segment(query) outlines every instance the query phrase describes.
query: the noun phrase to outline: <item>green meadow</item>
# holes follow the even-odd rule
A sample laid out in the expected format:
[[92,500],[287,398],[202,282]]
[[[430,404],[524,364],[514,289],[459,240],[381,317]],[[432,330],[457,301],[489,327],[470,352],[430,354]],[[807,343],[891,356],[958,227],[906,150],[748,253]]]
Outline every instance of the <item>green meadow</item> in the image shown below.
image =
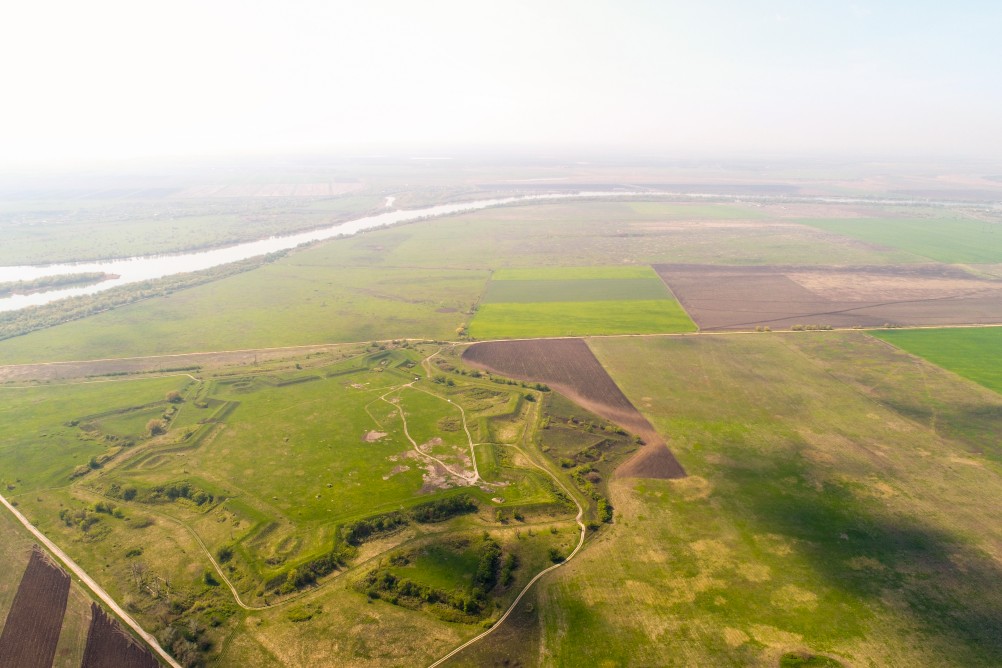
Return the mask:
[[841,218],[837,219],[802,219],[797,222],[833,233],[850,237],[881,246],[897,249],[936,261],[954,264],[992,264],[1002,262],[1002,224],[963,218]]
[[[159,633],[183,623],[211,656],[264,665],[285,665],[315,634],[335,634],[345,643],[371,642],[372,622],[362,623],[365,607],[378,606],[382,640],[409,629],[422,629],[412,651],[429,663],[501,612],[533,575],[552,563],[549,554],[568,554],[579,537],[570,493],[594,513],[594,501],[580,493],[559,491],[554,479],[567,476],[533,446],[542,392],[467,374],[451,347],[403,343],[359,347],[356,355],[334,363],[308,356],[271,363],[267,369],[222,369],[190,375],[2,388],[5,431],[0,440],[0,481],[25,513],[133,612]],[[427,588],[421,597],[450,596],[470,607],[409,597],[410,589],[374,589],[365,582],[375,568]],[[239,605],[248,605],[292,644],[283,649],[270,646],[274,636],[250,621]],[[480,539],[486,530],[500,551],[485,577]],[[162,593],[142,582],[170,582],[172,604],[166,608]],[[337,632],[327,626],[334,616],[343,620]],[[484,475],[474,482],[474,455]],[[387,555],[394,556],[394,571],[384,571]]]
[[963,328],[873,331],[871,334],[906,351],[926,359],[935,364],[1002,394],[1002,328],[996,327],[982,328]]
[[[500,655],[527,662],[545,650],[548,665],[775,665],[792,652],[831,658],[845,665],[994,665],[1002,661],[1002,644],[997,633],[1002,597],[996,584],[1000,568],[991,555],[1002,529],[985,521],[984,509],[1002,501],[996,424],[1002,400],[967,386],[934,366],[922,365],[860,333],[840,335],[774,334],[727,337],[593,339],[588,343],[625,392],[664,435],[690,476],[676,481],[616,479],[610,487],[617,523],[566,568],[547,580],[502,640],[484,645]],[[452,665],[475,665],[488,657],[473,650]]]
[[645,333],[660,333],[694,331],[695,327],[663,282],[650,267],[629,266],[608,267],[556,267],[500,270],[492,276],[481,304],[469,327],[470,336],[478,339]]
[[697,329],[679,304],[673,300],[644,301],[541,302],[537,303],[489,303],[480,307],[469,328],[469,335],[475,339],[515,338],[528,338],[614,334],[644,334],[690,332]]

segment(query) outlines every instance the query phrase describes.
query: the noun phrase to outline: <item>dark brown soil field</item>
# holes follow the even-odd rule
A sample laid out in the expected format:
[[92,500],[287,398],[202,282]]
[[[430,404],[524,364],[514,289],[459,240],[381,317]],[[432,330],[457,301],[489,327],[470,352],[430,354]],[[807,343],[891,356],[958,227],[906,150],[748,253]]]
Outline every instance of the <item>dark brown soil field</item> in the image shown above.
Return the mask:
[[640,436],[648,444],[617,470],[617,475],[650,478],[676,478],[685,476],[685,471],[672,454],[664,440],[621,391],[581,338],[476,343],[463,352],[463,360],[472,366],[520,380],[544,383],[586,409]]
[[92,603],[92,616],[87,638],[87,642],[81,668],[158,668],[160,664],[148,649],[138,644],[122,630],[117,621],[109,617],[99,605]]
[[915,265],[883,267],[759,266],[732,266],[671,264],[654,267],[701,330],[752,329],[758,326],[785,329],[795,325],[829,325],[833,327],[878,327],[885,324],[906,326],[1002,323],[1002,281],[976,277],[958,268],[941,265]]
[[66,608],[71,579],[64,571],[50,561],[36,546],[21,581],[0,636],[0,666],[23,668],[50,668],[53,662]]

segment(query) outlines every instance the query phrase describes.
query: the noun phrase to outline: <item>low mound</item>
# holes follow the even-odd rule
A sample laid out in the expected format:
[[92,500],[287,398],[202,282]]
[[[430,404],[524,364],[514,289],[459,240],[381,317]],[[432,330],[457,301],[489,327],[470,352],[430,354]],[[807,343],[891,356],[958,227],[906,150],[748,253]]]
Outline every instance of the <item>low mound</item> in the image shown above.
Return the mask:
[[686,476],[685,471],[668,448],[664,440],[622,392],[581,338],[488,342],[473,344],[463,354],[463,360],[472,366],[523,381],[544,383],[586,409],[616,424],[641,437],[648,444],[617,471],[617,475],[629,477],[660,478],[677,478]]

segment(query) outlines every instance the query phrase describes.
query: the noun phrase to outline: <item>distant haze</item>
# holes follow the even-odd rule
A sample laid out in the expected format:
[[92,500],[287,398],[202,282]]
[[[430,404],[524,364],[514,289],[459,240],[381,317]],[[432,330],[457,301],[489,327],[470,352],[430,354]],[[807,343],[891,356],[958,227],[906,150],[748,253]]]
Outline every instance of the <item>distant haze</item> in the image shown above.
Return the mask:
[[299,1],[11,2],[0,25],[0,161],[10,165],[70,160],[233,152],[413,147],[416,156],[460,146],[541,147],[644,151],[850,152],[889,156],[985,157],[1002,151],[1002,45],[1002,2],[712,2],[368,0],[364,2]]

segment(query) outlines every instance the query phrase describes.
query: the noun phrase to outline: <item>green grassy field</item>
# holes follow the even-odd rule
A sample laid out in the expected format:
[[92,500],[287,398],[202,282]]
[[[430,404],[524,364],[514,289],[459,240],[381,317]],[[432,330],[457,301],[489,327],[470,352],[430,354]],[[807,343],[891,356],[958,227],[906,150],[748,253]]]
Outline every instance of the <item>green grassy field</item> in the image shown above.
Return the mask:
[[634,279],[508,280],[491,279],[483,303],[526,303],[655,300],[671,298],[663,282],[656,278],[638,278]]
[[862,335],[766,335],[732,337],[596,339],[589,343],[630,398],[664,434],[691,476],[677,481],[613,481],[611,488],[618,523],[540,589],[535,607],[539,645],[520,651],[549,665],[776,665],[787,652],[804,651],[835,658],[848,665],[994,665],[1001,661],[999,564],[992,558],[1002,530],[987,514],[1002,498],[997,434],[1002,401]]
[[[477,631],[481,622],[500,613],[524,583],[549,563],[550,550],[566,555],[578,538],[573,505],[559,497],[550,476],[531,463],[525,447],[536,427],[535,402],[525,401],[526,388],[504,386],[459,372],[457,352],[429,345],[419,349],[378,345],[333,364],[323,358],[304,357],[270,364],[267,371],[220,369],[220,376],[195,380],[187,375],[46,386],[2,388],[5,432],[0,448],[0,480],[31,521],[54,539],[169,646],[177,642],[172,627],[198,639],[203,656],[285,666],[319,635],[357,647],[372,646],[374,665],[399,665],[402,650],[389,646],[410,632],[421,635],[408,654],[429,662]],[[474,615],[440,604],[422,607],[388,593],[376,604],[358,583],[390,553],[410,555],[401,577],[451,594],[482,598]],[[510,576],[484,594],[470,583],[481,553],[449,546],[474,544],[486,529],[514,560]],[[429,503],[446,502],[462,493],[474,499],[475,509],[426,521],[415,514]],[[322,584],[289,585],[295,576],[335,551],[343,563],[321,577]],[[349,543],[343,528],[382,517],[403,518],[388,529]],[[470,485],[473,467],[461,409],[479,440],[477,451],[485,457],[485,482]],[[243,601],[261,610],[242,611],[209,559],[216,556]],[[149,419],[164,419],[167,433],[150,436]],[[423,362],[431,353],[434,377],[427,376]],[[165,400],[171,390],[182,393],[179,404]],[[410,438],[439,464],[418,455]],[[164,600],[163,583],[170,582],[170,601]],[[378,620],[366,613],[376,605]],[[290,646],[271,645],[282,637]]]
[[611,279],[622,280],[659,278],[649,266],[633,265],[623,265],[620,266],[543,267],[499,269],[492,274],[492,280],[498,282],[505,281],[577,281]]
[[5,239],[0,251],[0,265],[40,264],[65,261],[130,257],[140,255],[188,251],[237,243],[324,226],[364,215],[381,207],[384,198],[371,194],[322,199],[270,198],[177,199],[158,197],[147,199],[83,199],[59,201],[44,200],[40,202],[7,200],[0,205],[0,234]]
[[490,280],[483,301],[469,327],[470,336],[481,339],[695,331],[695,326],[651,267],[570,267],[498,271]]
[[656,300],[652,301],[611,301],[520,303],[515,304],[501,303],[484,304],[479,309],[469,328],[469,335],[476,339],[527,338],[613,334],[632,334],[665,333],[695,331],[695,326],[675,300]]
[[312,343],[381,340],[405,337],[452,339],[483,288],[488,272],[476,270],[342,267],[315,259],[316,250],[297,254],[253,271],[158,299],[134,304],[88,318],[0,342],[0,365],[41,359],[66,360],[163,354],[205,350],[225,350],[302,345]]
[[990,264],[1002,262],[1002,226],[996,223],[960,218],[909,219],[889,218],[873,219],[865,218],[846,218],[842,219],[814,219],[797,221],[803,224],[865,241],[869,243],[901,250],[936,261],[958,264]]
[[[19,493],[34,489],[67,485],[69,475],[77,466],[86,466],[92,457],[101,456],[118,442],[85,432],[89,415],[113,409],[159,402],[159,408],[151,410],[150,415],[158,415],[166,409],[165,395],[169,391],[182,389],[192,382],[186,375],[154,379],[70,384],[53,387],[0,387],[0,420],[5,425],[0,438],[0,481],[6,485],[9,492]],[[119,418],[107,433],[124,437],[142,437],[148,417],[140,422],[124,421]]]
[[997,392],[1002,393],[1002,328],[972,328],[872,331],[872,335]]

